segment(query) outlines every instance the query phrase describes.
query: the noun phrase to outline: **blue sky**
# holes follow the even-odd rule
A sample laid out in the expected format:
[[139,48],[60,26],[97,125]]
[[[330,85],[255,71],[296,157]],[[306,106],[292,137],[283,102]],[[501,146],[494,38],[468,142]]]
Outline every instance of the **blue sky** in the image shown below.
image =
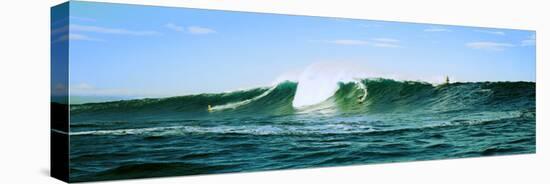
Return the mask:
[[82,2],[72,2],[68,26],[53,28],[52,35],[59,34],[58,41],[70,40],[70,82],[72,95],[123,96],[155,97],[226,91],[271,85],[285,76],[299,76],[301,71],[317,63],[329,63],[349,66],[355,69],[359,68],[369,75],[404,80],[419,80],[438,83],[447,75],[454,81],[535,81],[535,32],[531,31],[391,22],[236,12]]

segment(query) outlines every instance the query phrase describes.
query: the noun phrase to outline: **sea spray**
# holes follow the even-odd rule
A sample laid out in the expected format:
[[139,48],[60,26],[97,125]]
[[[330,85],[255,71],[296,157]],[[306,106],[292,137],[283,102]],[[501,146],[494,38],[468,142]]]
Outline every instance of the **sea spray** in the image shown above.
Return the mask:
[[343,82],[349,82],[356,81],[357,78],[364,78],[369,76],[365,69],[350,63],[340,62],[321,62],[319,63],[315,63],[307,67],[302,73],[298,79],[298,86],[293,103],[294,108],[301,108],[321,103],[329,98],[337,91],[339,87],[338,83]]

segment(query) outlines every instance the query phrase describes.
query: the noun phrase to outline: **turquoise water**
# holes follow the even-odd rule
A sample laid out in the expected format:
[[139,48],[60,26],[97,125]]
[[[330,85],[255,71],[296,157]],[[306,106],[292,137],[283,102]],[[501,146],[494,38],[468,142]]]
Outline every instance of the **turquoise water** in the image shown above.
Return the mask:
[[202,94],[168,98],[131,100],[77,105],[71,105],[70,154],[70,181],[86,181],[164,176],[187,175],[349,165],[498,155],[535,153],[535,82],[505,82],[455,83],[436,86],[427,83],[381,79],[366,79],[358,81],[338,84],[338,88],[331,97],[313,105],[302,107],[294,107],[298,84],[294,82],[284,82],[275,86],[218,94]]

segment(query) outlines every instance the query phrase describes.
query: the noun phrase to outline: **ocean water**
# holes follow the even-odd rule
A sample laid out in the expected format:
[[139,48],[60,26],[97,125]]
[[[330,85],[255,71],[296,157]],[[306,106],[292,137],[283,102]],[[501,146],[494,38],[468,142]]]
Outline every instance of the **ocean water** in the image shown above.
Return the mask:
[[340,82],[329,98],[309,106],[296,107],[298,83],[288,81],[269,87],[217,94],[203,94],[157,99],[144,99],[74,105],[70,106],[70,181],[87,181],[236,172],[365,164],[530,153],[535,153],[536,137],[535,82],[487,82],[434,85],[428,83],[382,79],[364,79],[351,82]]

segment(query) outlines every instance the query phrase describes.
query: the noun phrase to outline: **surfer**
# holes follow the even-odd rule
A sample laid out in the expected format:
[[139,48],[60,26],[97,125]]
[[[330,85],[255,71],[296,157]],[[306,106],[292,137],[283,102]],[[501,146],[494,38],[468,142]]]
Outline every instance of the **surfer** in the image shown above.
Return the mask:
[[208,112],[212,112],[213,110],[210,104],[209,104],[207,108]]
[[446,76],[444,85],[445,84],[449,84],[449,77],[447,76]]
[[360,81],[357,83],[359,84],[359,88],[362,89],[363,93],[363,95],[359,96],[358,95],[358,100],[356,101],[360,104],[362,104],[365,100],[367,96],[368,92],[367,94],[367,89],[365,85]]

